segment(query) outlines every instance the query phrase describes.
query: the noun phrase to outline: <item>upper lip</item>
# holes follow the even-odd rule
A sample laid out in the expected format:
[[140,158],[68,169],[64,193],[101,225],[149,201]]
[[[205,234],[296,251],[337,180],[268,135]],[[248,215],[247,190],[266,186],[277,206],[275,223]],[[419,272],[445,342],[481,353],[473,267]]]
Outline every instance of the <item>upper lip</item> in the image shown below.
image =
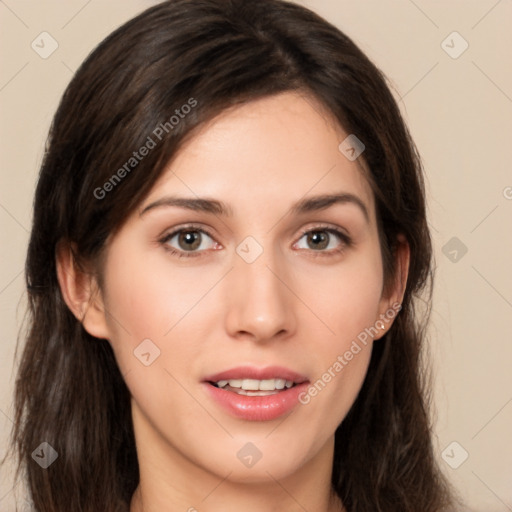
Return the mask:
[[262,368],[246,365],[248,366],[240,366],[207,376],[204,380],[206,382],[217,382],[223,380],[246,379],[264,380],[268,379],[279,378],[299,384],[307,381],[308,379],[304,376],[292,370],[278,366],[270,366]]

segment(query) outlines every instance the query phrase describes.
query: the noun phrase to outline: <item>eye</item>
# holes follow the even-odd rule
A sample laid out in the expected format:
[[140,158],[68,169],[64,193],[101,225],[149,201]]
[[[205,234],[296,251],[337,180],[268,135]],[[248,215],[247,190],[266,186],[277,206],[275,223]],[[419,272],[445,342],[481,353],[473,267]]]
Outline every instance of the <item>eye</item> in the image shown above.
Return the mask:
[[339,252],[351,244],[351,240],[345,233],[333,228],[316,228],[303,233],[303,234],[295,246],[299,249],[310,249],[316,252]]
[[193,227],[186,227],[175,231],[167,235],[159,241],[164,245],[165,249],[178,256],[195,256],[199,253],[208,249],[216,248],[218,245],[205,230]]

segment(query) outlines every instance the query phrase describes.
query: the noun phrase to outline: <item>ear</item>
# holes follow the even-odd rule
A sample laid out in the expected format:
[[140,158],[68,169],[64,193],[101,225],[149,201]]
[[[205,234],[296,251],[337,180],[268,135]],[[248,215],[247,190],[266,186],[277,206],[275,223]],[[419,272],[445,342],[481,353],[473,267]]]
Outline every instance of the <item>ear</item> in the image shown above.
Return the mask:
[[65,242],[60,242],[57,247],[56,254],[56,264],[58,280],[63,297],[70,310],[83,326],[88,333],[97,338],[109,339],[108,328],[103,302],[102,293],[93,274],[83,270],[77,262],[75,245]]
[[393,281],[388,288],[383,291],[379,307],[379,317],[376,321],[376,326],[378,329],[378,335],[373,339],[380,339],[388,332],[400,310],[406,288],[410,261],[410,247],[404,235],[400,234],[397,237],[397,243],[394,256],[395,259],[396,271]]

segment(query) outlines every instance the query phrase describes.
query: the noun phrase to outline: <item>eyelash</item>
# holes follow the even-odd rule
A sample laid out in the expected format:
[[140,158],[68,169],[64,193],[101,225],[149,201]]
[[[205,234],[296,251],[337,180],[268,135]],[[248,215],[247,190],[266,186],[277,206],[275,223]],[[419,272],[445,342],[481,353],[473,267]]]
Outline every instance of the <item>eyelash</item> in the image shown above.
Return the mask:
[[[329,257],[340,254],[353,245],[352,239],[345,233],[335,228],[323,225],[319,225],[302,231],[298,240],[302,239],[303,236],[313,232],[325,232],[338,237],[341,242],[340,247],[328,251],[322,250],[318,251],[310,250],[313,254],[313,257]],[[169,240],[178,234],[189,231],[192,232],[199,232],[208,236],[214,240],[214,237],[207,229],[191,224],[179,228],[170,233],[163,236],[158,241],[170,254],[179,258],[186,257],[200,257],[204,251],[180,251],[168,245]],[[307,249],[299,249],[302,251]]]

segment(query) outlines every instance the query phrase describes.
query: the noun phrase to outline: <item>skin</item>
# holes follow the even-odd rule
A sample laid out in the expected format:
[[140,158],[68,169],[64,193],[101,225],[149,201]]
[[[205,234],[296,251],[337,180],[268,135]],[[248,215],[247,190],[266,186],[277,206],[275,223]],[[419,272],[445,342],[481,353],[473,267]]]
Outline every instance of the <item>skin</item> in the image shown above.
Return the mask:
[[[59,281],[69,307],[93,336],[109,340],[132,397],[132,411],[141,478],[131,504],[131,512],[194,511],[289,511],[310,510],[330,512],[344,510],[330,488],[335,431],[355,400],[366,375],[372,346],[372,340],[306,405],[298,404],[287,417],[269,421],[248,421],[233,417],[208,397],[201,382],[207,375],[245,364],[257,366],[279,365],[295,370],[315,383],[349,348],[353,340],[402,298],[408,266],[408,250],[404,244],[398,254],[400,272],[392,289],[385,292],[373,194],[362,172],[362,157],[352,163],[337,148],[347,135],[312,98],[290,92],[233,108],[204,126],[182,148],[138,210],[134,211],[107,247],[103,289],[75,269],[68,250],[58,253]],[[230,217],[172,206],[154,207],[140,214],[150,204],[170,195],[191,198],[205,198],[221,200],[231,211]],[[293,204],[302,199],[335,192],[353,194],[364,204],[369,218],[354,202],[333,205],[326,209],[299,214],[289,213]],[[163,242],[162,238],[189,223],[208,230],[194,256],[179,258],[165,249],[169,246],[186,254],[187,245],[175,237]],[[160,356],[146,367],[132,354],[143,339],[150,339],[160,349]],[[264,251],[253,263],[247,263],[235,250],[248,235],[254,238]],[[250,469],[240,462],[236,454],[248,441],[256,445],[263,457]],[[305,232],[317,229],[327,238],[328,244],[319,248]],[[350,244],[321,230],[334,227],[351,238]],[[388,321],[373,340],[380,338],[393,323]]]

